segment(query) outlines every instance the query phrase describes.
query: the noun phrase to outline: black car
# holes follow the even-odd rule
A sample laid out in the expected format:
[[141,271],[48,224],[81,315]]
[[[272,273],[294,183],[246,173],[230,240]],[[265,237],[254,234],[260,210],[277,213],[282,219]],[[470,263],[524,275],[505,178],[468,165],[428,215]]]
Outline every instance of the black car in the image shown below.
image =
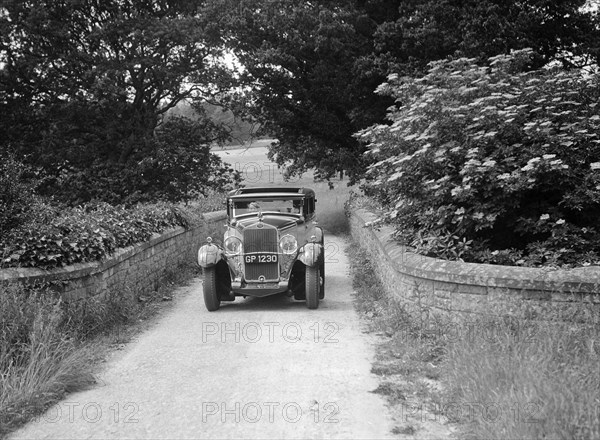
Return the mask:
[[205,305],[209,311],[216,311],[220,306],[221,301],[234,301],[236,296],[248,296],[261,297],[285,292],[298,300],[305,300],[309,309],[316,309],[324,295],[325,280],[324,231],[317,225],[315,209],[316,201],[314,190],[306,188],[270,188],[244,188],[229,192],[227,198],[227,228],[221,246],[209,236],[198,252],[198,263],[204,270],[204,284],[203,288]]

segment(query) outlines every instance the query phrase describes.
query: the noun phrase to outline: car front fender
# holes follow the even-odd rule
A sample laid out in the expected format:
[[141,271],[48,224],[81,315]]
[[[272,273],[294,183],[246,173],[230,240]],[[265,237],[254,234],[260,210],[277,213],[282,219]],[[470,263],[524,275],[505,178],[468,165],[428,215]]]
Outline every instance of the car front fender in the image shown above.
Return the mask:
[[223,250],[216,245],[211,243],[208,243],[201,246],[198,251],[198,265],[204,268],[215,266],[223,257]]
[[298,259],[307,266],[311,267],[316,266],[319,262],[324,251],[323,246],[319,243],[315,242],[311,242],[306,244],[300,251]]

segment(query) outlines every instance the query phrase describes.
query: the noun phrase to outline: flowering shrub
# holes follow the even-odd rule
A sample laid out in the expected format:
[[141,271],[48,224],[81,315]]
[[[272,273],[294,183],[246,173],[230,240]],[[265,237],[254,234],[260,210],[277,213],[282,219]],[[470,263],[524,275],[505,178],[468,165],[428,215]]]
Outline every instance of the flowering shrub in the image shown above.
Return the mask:
[[462,58],[431,63],[428,73],[420,78],[401,78],[393,74],[378,89],[378,93],[394,97],[397,104],[389,109],[388,117],[392,124],[371,126],[356,135],[370,148],[366,153],[372,161],[362,188],[385,207],[384,219],[397,225],[396,236],[402,242],[427,255],[470,261],[532,266],[593,264],[600,260],[600,237],[598,229],[600,214],[600,124],[598,76],[575,70],[567,71],[557,67],[526,71],[531,51],[523,50],[491,58],[486,66],[477,65],[474,59]]

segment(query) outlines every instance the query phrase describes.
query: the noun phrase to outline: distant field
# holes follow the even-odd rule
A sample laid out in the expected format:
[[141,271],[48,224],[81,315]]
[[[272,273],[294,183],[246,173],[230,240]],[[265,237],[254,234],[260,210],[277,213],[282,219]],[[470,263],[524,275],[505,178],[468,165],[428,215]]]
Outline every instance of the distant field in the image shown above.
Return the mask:
[[236,144],[228,145],[221,147],[214,147],[213,150],[215,152],[222,150],[244,149],[265,147],[269,146],[270,143],[275,141],[275,139],[258,139],[253,141],[242,144]]
[[347,228],[347,220],[344,213],[344,204],[348,199],[351,190],[347,185],[347,180],[340,181],[336,178],[332,180],[334,188],[330,189],[328,182],[315,182],[311,171],[300,178],[294,177],[288,181],[284,181],[282,172],[276,165],[268,159],[266,146],[272,140],[265,140],[266,145],[223,150],[217,149],[213,151],[235,169],[241,172],[244,183],[247,187],[257,187],[264,186],[307,187],[315,190],[317,201],[317,213],[320,224],[331,233],[345,232]]

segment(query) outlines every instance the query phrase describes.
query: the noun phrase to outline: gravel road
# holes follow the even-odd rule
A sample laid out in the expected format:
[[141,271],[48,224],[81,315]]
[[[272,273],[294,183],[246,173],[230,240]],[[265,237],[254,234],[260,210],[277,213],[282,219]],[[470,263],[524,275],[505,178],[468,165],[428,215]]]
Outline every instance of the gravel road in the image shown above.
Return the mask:
[[250,438],[275,439],[302,438],[391,438],[392,421],[382,398],[370,392],[378,386],[377,378],[369,372],[374,350],[362,332],[360,323],[352,305],[352,290],[347,259],[343,251],[346,244],[340,237],[327,236],[327,296],[317,310],[308,310],[303,302],[296,302],[284,296],[238,299],[233,303],[224,303],[219,311],[210,313],[203,307],[201,278],[182,288],[173,305],[154,325],[112,358],[98,378],[100,384],[92,389],[73,394],[52,408],[43,416],[13,434],[11,439],[52,438],[69,439],[106,438]]

